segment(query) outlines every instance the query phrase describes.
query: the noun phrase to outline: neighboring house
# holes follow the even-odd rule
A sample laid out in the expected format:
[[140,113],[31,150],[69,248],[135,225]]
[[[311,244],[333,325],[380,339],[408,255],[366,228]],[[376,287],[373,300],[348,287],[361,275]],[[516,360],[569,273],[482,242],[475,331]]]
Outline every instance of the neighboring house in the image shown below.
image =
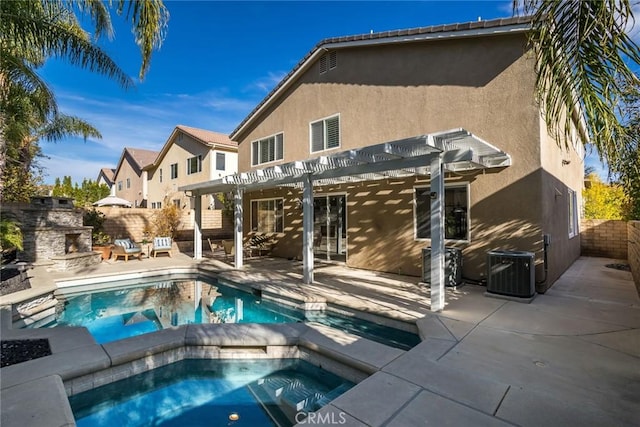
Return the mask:
[[147,195],[147,173],[143,168],[152,163],[157,156],[159,152],[150,150],[136,148],[126,147],[123,151],[115,171],[114,181],[115,195],[132,203],[132,207],[146,207]]
[[[210,184],[183,188],[201,194],[226,188],[243,188],[243,231],[275,233],[279,238],[272,255],[293,258],[303,253],[303,204],[302,186],[281,187],[295,179],[304,184],[305,174],[313,181],[313,252],[316,258],[341,261],[352,267],[419,276],[422,269],[422,250],[431,245],[431,200],[441,196],[430,188],[429,165],[410,165],[420,154],[401,151],[401,144],[378,145],[407,138],[442,143],[451,158],[462,160],[456,164],[446,164],[443,204],[445,245],[463,250],[463,276],[477,280],[486,279],[487,252],[494,249],[532,251],[537,259],[536,276],[541,290],[551,285],[580,254],[578,219],[584,170],[582,129],[575,132],[574,141],[557,143],[549,133],[535,99],[534,58],[527,41],[528,18],[510,18],[327,39],[315,46],[229,136],[238,143],[239,172],[244,175]],[[478,142],[463,132],[447,132],[441,141],[437,133],[458,128],[465,129],[490,144],[479,143],[475,152],[456,152],[457,136]],[[397,157],[396,170],[377,172],[376,163]],[[543,270],[543,235],[549,235],[548,274]],[[479,150],[490,147],[499,160],[494,163]],[[335,165],[351,172],[343,177]],[[334,180],[316,178],[335,176]]]
[[[181,208],[191,208],[188,197],[182,191],[178,191],[179,186],[217,179],[237,172],[237,143],[231,141],[227,135],[211,131],[185,126],[177,125],[171,134],[153,162],[149,163],[144,169],[148,174],[148,207],[154,209],[162,208],[165,203],[172,203],[177,205]],[[219,200],[212,194],[203,205],[203,209],[210,209],[219,208]]]
[[107,168],[102,168],[99,173],[97,179],[97,185],[103,184],[108,186],[110,190],[110,195],[115,196],[115,191],[116,189],[114,185],[115,181],[115,169]]

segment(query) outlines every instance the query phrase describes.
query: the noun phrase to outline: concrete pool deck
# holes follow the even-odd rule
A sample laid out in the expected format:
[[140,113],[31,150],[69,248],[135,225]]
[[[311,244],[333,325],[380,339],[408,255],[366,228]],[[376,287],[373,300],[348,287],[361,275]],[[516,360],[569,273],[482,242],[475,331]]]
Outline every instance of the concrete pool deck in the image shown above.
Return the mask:
[[[528,304],[484,297],[484,288],[471,285],[448,291],[446,309],[440,314],[430,314],[428,289],[417,284],[418,278],[355,270],[333,265],[319,265],[314,285],[302,286],[299,264],[293,261],[264,259],[248,260],[248,267],[240,271],[231,271],[229,265],[215,258],[195,262],[182,253],[175,257],[101,264],[90,271],[70,273],[45,273],[39,269],[30,270],[32,285],[31,294],[55,289],[55,282],[74,277],[88,277],[167,268],[198,268],[219,271],[226,280],[253,283],[270,292],[299,297],[321,296],[329,303],[414,322],[418,325],[423,342],[409,351],[386,356],[377,362],[371,376],[321,410],[321,415],[335,414],[318,420],[346,420],[349,426],[496,425],[638,425],[640,418],[640,300],[629,272],[606,268],[605,264],[619,261],[601,258],[581,258],[545,293]],[[46,414],[54,400],[64,403],[65,384],[58,377],[33,375],[20,383],[15,372],[55,359],[55,355],[2,369],[2,425],[34,425],[38,414]],[[327,332],[307,331],[302,343],[319,349],[332,348],[347,358],[352,350]],[[44,332],[2,329],[2,339]],[[87,352],[106,352],[105,346],[90,344],[74,352],[79,356]],[[88,354],[82,357],[93,363],[112,363],[110,358]],[[47,382],[47,398],[34,398],[34,391],[42,388],[40,382]],[[26,296],[12,295],[0,297],[1,306]],[[60,411],[61,423],[48,425],[71,425],[65,408]],[[365,357],[369,343],[362,342],[354,355]],[[0,320],[6,328],[7,315]]]

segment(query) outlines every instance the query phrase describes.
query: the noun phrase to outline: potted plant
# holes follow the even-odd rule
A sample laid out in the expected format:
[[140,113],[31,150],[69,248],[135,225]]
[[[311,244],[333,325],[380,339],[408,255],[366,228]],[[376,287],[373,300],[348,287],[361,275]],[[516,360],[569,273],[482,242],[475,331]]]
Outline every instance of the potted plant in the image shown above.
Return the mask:
[[100,252],[102,260],[108,259],[111,255],[111,237],[100,230],[98,233],[92,233],[92,251]]

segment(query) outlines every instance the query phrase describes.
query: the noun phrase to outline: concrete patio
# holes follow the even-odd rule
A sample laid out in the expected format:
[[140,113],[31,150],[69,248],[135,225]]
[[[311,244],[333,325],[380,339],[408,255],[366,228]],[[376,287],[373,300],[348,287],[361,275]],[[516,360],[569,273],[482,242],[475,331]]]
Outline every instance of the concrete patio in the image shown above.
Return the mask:
[[[542,425],[639,425],[640,418],[640,301],[629,272],[606,268],[605,264],[619,261],[601,258],[579,258],[545,295],[540,295],[530,304],[485,297],[483,287],[468,285],[448,291],[446,309],[437,315],[429,312],[429,289],[417,284],[418,278],[350,269],[335,265],[318,265],[314,285],[300,285],[302,273],[299,262],[261,258],[249,260],[247,268],[236,272],[218,256],[197,262],[182,253],[174,257],[102,263],[88,271],[69,273],[45,272],[42,266],[30,271],[32,289],[0,297],[0,305],[6,305],[54,289],[56,281],[145,271],[161,271],[168,268],[197,268],[220,272],[225,280],[253,284],[268,292],[298,299],[325,300],[328,304],[381,314],[398,321],[415,323],[424,342],[412,349],[376,362],[372,375],[322,409],[321,414],[335,413],[333,420],[346,419],[349,426],[507,425],[537,426]],[[38,418],[11,417],[25,400],[29,406],[24,414],[46,414],[52,402],[28,402],[33,388],[24,383],[5,385],[4,379],[21,365],[2,369],[2,425],[37,425],[29,421]],[[330,334],[310,331],[302,334],[308,341],[331,349]],[[9,338],[21,336],[25,331],[6,329],[8,318],[2,317],[2,337]],[[51,399],[65,399],[61,381],[52,395]],[[110,346],[92,346],[101,354]],[[32,381],[56,382],[47,377]]]

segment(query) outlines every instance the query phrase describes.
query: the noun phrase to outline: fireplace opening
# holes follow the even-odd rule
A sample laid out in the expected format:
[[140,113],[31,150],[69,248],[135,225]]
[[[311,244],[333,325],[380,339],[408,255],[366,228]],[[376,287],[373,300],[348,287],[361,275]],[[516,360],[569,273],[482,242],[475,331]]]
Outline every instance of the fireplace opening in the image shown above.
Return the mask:
[[73,233],[69,234],[65,234],[65,254],[73,253],[78,252],[79,248],[79,239],[81,235],[82,234],[76,233]]

